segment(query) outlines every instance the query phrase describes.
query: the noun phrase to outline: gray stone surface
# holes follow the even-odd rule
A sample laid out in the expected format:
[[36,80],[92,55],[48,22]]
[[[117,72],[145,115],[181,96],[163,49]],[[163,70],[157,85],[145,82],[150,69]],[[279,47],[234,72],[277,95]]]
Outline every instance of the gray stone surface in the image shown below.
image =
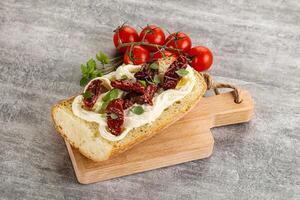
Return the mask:
[[[300,0],[235,1],[168,1],[108,0],[95,2],[89,1],[24,1],[0,0],[0,125],[0,199],[296,199],[300,199],[300,135]],[[78,83],[80,78],[79,65],[101,49],[108,53],[113,53],[112,36],[113,28],[125,21],[135,26],[155,23],[171,31],[181,30],[190,34],[194,44],[202,44],[211,48],[215,56],[215,62],[211,73],[218,80],[237,84],[251,91],[256,103],[255,118],[249,123],[214,129],[215,147],[212,157],[175,166],[115,179],[91,185],[81,185],[77,183],[69,157],[63,141],[55,132],[52,126],[50,116],[50,107],[57,101],[76,93],[81,89]]]

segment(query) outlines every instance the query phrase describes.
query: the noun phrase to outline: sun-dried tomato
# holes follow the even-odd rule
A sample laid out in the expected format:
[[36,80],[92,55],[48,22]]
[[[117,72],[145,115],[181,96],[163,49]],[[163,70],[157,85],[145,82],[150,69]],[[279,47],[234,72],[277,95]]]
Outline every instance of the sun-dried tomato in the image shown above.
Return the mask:
[[125,95],[123,97],[124,102],[123,105],[124,110],[130,107],[135,103],[134,98],[138,96],[138,94],[133,92],[130,92]]
[[146,104],[153,105],[152,98],[153,100],[154,95],[158,88],[157,85],[153,84],[149,84],[151,85],[148,85],[146,89],[144,94],[140,96],[138,96],[134,98],[136,103],[141,104]]
[[140,94],[144,94],[145,90],[144,86],[139,82],[134,82],[131,80],[116,80],[111,82],[111,86],[118,89],[129,92],[133,92],[132,91]]
[[145,93],[142,95],[138,94],[134,92],[130,92],[125,95],[122,97],[124,101],[123,105],[124,109],[126,109],[130,107],[134,104],[136,103],[141,105],[146,104],[153,105],[153,104],[152,100],[158,88],[158,86],[154,84],[149,84],[145,90]]
[[158,70],[154,70],[150,68],[150,64],[148,63],[144,63],[140,71],[136,72],[134,76],[135,76],[135,78],[142,80],[148,80],[148,81],[152,80],[155,75],[158,74]]
[[84,98],[83,101],[85,107],[90,110],[93,107],[97,100],[100,94],[101,94],[107,91],[107,89],[102,85],[101,84],[101,80],[97,79],[97,80],[92,81],[88,86],[85,92],[90,92],[92,96],[88,98]]
[[184,56],[180,56],[179,58],[170,65],[164,75],[164,77],[163,81],[161,85],[164,90],[170,89],[174,89],[181,78],[176,72],[177,70],[181,69],[185,69],[187,66],[187,61],[185,57]]
[[123,106],[125,111],[126,109],[131,107],[131,105],[132,107],[134,103],[132,99],[124,99],[124,101]]
[[179,81],[176,79],[165,78],[164,82],[162,84],[162,88],[165,90],[169,89],[173,89],[176,88],[177,85]]
[[119,99],[121,98],[113,100],[108,104],[108,105],[106,109],[107,118],[107,122],[108,128],[111,133],[116,136],[120,135],[122,131],[124,122],[124,114],[123,103],[124,103],[123,99]]

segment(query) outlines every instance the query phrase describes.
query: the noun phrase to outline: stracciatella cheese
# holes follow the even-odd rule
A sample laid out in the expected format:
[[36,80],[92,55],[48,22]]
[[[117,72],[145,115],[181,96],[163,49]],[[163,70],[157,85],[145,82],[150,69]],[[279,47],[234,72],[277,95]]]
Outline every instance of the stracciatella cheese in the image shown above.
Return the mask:
[[[125,111],[125,116],[124,129],[122,133],[118,136],[113,135],[108,131],[107,127],[106,114],[99,114],[98,112],[102,104],[102,98],[107,94],[105,93],[100,95],[92,111],[88,111],[83,108],[83,96],[79,95],[75,98],[72,104],[72,110],[75,116],[90,122],[95,122],[99,124],[99,132],[102,137],[110,141],[118,141],[122,139],[127,135],[129,131],[133,129],[154,121],[160,116],[163,111],[177,101],[179,101],[192,91],[193,88],[196,83],[196,78],[193,69],[189,66],[185,69],[189,72],[184,78],[184,83],[178,85],[175,89],[171,89],[163,91],[155,95],[153,99],[153,105],[140,105],[144,108],[144,113],[140,115],[137,115],[130,111],[130,108]],[[138,71],[142,67],[139,65],[122,65],[115,71],[101,77],[96,78],[91,81],[98,79],[101,80],[103,85],[109,89],[111,89],[110,82],[111,79],[121,79],[125,76],[130,79],[134,79],[134,73]],[[121,92],[118,93],[121,95]]]

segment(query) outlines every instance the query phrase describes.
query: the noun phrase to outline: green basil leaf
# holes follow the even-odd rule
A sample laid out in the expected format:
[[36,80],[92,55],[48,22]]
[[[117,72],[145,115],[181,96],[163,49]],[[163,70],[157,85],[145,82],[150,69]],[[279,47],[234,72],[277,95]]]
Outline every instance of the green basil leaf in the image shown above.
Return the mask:
[[156,62],[153,62],[150,66],[151,69],[157,70],[159,66],[160,65]]
[[89,81],[90,80],[86,77],[82,77],[80,81],[80,86],[85,86]]
[[90,74],[90,78],[93,79],[97,77],[97,73],[98,72],[94,71]]
[[100,111],[101,114],[105,113],[105,111],[109,103],[110,102],[106,102],[104,101],[101,106]]
[[109,91],[102,99],[102,100],[107,102],[112,100],[118,98],[119,93],[118,90],[119,89],[113,89]]
[[90,59],[87,63],[87,66],[88,72],[92,73],[96,68],[96,63],[94,59]]
[[145,87],[147,87],[147,85],[146,81],[142,80],[137,80]]
[[83,75],[84,75],[88,74],[88,70],[86,66],[83,64],[81,66],[81,71]]
[[99,70],[97,70],[96,73],[96,77],[101,77],[102,76],[102,72]]
[[177,74],[182,77],[187,75],[189,72],[185,69],[180,69],[176,71]]
[[102,63],[101,61],[101,57],[97,54],[96,55],[96,59]]
[[108,92],[103,98],[102,96],[102,100],[105,102],[109,101],[110,99],[110,92]]
[[140,115],[144,113],[144,111],[143,107],[139,106],[134,106],[131,110],[131,112],[136,113],[134,114]]
[[97,60],[101,62],[103,65],[106,64],[110,63],[110,59],[109,58],[106,54],[101,51],[99,51],[99,52],[96,56]]
[[118,89],[112,89],[110,92],[110,99],[112,100],[118,98],[118,94],[119,95]]
[[91,79],[93,79],[97,77],[101,77],[102,76],[102,72],[99,70],[95,70],[89,74]]
[[159,84],[161,81],[159,76],[157,75],[155,75],[153,79],[153,81],[155,84]]
[[93,95],[93,93],[89,91],[87,91],[82,94],[84,98],[91,98]]

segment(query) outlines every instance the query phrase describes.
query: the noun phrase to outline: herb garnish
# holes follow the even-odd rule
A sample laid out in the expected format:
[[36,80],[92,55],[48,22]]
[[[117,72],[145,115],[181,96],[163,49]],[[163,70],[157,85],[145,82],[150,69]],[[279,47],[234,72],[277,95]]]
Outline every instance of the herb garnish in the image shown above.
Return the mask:
[[117,98],[119,93],[118,90],[119,89],[113,89],[109,91],[102,99],[104,101],[110,101]]
[[153,79],[153,81],[155,84],[159,84],[161,81],[159,76],[157,75],[155,75]]
[[101,71],[96,68],[96,61],[94,59],[90,59],[86,64],[87,65],[82,64],[81,67],[82,77],[80,81],[80,85],[83,86],[85,86],[88,82],[94,78],[102,76],[102,75]]
[[133,109],[132,107],[130,111],[134,113],[135,114],[140,115],[144,113],[144,110],[142,106],[134,106]]
[[156,62],[153,62],[150,66],[151,69],[157,70],[159,66],[160,65]]
[[[82,77],[80,81],[80,85],[83,86],[85,86],[88,82],[97,77],[101,77],[103,74],[107,74],[115,70],[116,67],[123,63],[123,59],[122,56],[116,57],[111,59],[105,54],[101,51],[96,55],[96,60],[92,58],[89,60],[88,60],[86,64],[82,64],[81,67]],[[99,61],[97,66],[97,62],[95,61]],[[99,64],[100,61],[100,66]]]
[[106,102],[104,100],[102,104],[99,112],[102,114],[104,113],[109,103],[110,102]]
[[142,84],[146,89],[147,85],[147,84],[145,80],[138,80],[138,82]]
[[109,91],[102,99],[103,102],[100,109],[100,113],[104,113],[106,109],[106,108],[111,101],[118,98],[119,94],[119,93],[118,89],[113,89]]
[[110,62],[110,60],[108,56],[101,51],[100,50],[98,54],[96,54],[96,59],[103,65],[111,63]]
[[159,84],[161,81],[159,75],[155,75],[152,79],[150,76],[150,80],[148,79],[146,79],[147,83],[150,84]]
[[189,72],[185,69],[180,69],[176,71],[177,74],[182,77],[187,75]]
[[89,91],[86,91],[82,94],[85,99],[91,98],[93,95],[93,93]]

